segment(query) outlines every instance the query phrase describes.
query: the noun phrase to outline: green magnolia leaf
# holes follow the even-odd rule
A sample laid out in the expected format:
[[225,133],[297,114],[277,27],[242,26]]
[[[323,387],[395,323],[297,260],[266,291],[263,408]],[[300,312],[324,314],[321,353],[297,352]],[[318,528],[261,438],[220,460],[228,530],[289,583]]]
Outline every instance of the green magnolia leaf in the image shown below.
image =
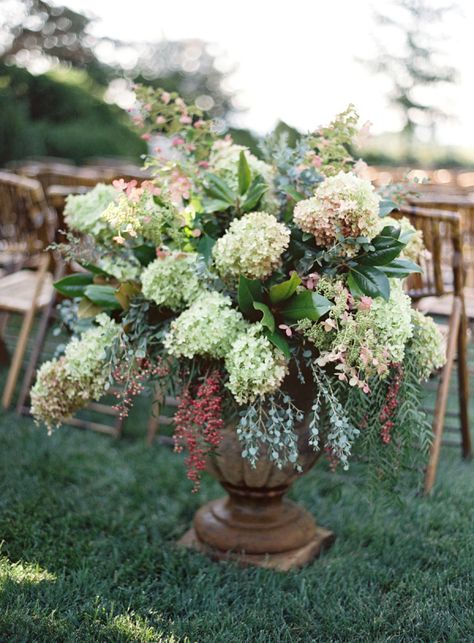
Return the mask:
[[253,210],[257,205],[260,200],[264,194],[268,189],[268,187],[261,176],[257,175],[253,180],[247,192],[244,200],[242,204],[241,208],[243,212],[249,212]]
[[203,212],[210,214],[216,212],[223,212],[229,208],[232,204],[226,201],[219,199],[204,199],[202,208]]
[[207,264],[209,263],[212,257],[212,251],[215,244],[216,240],[204,233],[200,238],[197,247],[198,252],[203,256]]
[[301,279],[296,272],[292,272],[289,279],[279,284],[274,285],[270,288],[269,292],[269,296],[272,303],[275,304],[290,298],[295,292],[297,288],[301,283]]
[[377,237],[370,243],[376,248],[369,253],[357,259],[358,263],[366,265],[379,266],[387,264],[398,256],[405,246],[403,243],[391,237]]
[[93,283],[93,274],[89,273],[77,273],[65,277],[55,282],[54,287],[62,294],[71,298],[84,296],[87,286]]
[[265,331],[265,335],[273,345],[279,349],[284,355],[287,359],[291,359],[291,353],[288,342],[286,340],[280,333],[276,332],[272,333],[266,329]]
[[316,321],[330,310],[333,304],[327,299],[321,295],[308,290],[304,292],[293,296],[281,309],[282,315],[288,319],[293,320],[308,319]]
[[120,309],[121,306],[115,294],[116,288],[109,285],[97,285],[93,284],[86,287],[84,295],[96,305],[108,310]]
[[413,273],[422,273],[421,267],[415,263],[411,261],[403,259],[397,259],[386,265],[379,267],[385,273],[387,277],[397,277],[402,278],[407,276]]
[[304,194],[296,190],[293,186],[289,185],[281,187],[281,190],[288,195],[296,202],[298,202],[305,199],[306,197]]
[[397,204],[393,201],[389,199],[383,199],[380,201],[379,208],[379,215],[380,217],[384,217],[388,215],[394,210],[398,208]]
[[208,184],[205,190],[209,195],[215,199],[223,201],[231,205],[235,203],[237,196],[224,180],[214,174],[210,173],[206,175],[207,183]]
[[105,277],[112,276],[108,273],[94,264],[87,263],[83,263],[81,262],[80,264],[83,268],[92,273],[95,275],[102,276],[107,276]]
[[251,315],[255,313],[254,302],[257,301],[261,301],[263,297],[263,291],[261,282],[257,280],[251,280],[241,275],[239,278],[238,293],[238,303],[241,310],[244,314]]
[[[348,284],[353,295],[358,296],[360,291],[366,295],[374,298],[380,296],[388,301],[390,294],[390,286],[387,275],[380,269],[374,266],[364,265],[360,264],[350,269]],[[358,292],[352,292],[351,284],[355,284],[356,288]]]
[[376,239],[380,237],[390,237],[394,239],[399,239],[400,237],[401,231],[401,227],[399,226],[387,225],[389,226],[384,226],[384,227],[381,232],[377,235]]
[[267,328],[268,328],[271,333],[275,333],[275,319],[270,309],[267,305],[263,303],[258,301],[253,301],[253,308],[258,311],[262,312],[262,317],[260,320],[261,324]]
[[238,173],[238,178],[239,194],[242,195],[246,193],[251,183],[251,173],[244,151],[241,151],[239,156]]
[[132,249],[135,256],[138,260],[142,266],[146,267],[149,264],[156,259],[156,246],[147,244],[143,244]]

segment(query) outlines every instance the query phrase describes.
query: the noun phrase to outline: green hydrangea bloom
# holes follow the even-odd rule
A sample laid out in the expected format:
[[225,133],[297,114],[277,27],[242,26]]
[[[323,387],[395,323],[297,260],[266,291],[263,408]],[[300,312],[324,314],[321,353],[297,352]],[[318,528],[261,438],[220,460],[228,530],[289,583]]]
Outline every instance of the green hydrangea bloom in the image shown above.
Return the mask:
[[85,234],[89,234],[96,238],[112,237],[112,233],[108,224],[103,218],[102,215],[109,205],[113,203],[119,196],[118,192],[111,185],[97,184],[93,189],[83,195],[72,195],[68,196],[64,212],[65,220],[69,228]]
[[96,320],[99,325],[84,332],[80,338],[73,338],[67,346],[64,354],[61,358],[44,363],[39,369],[36,382],[31,391],[32,413],[36,422],[43,422],[50,430],[62,423],[90,401],[99,399],[107,389],[112,369],[112,363],[107,357],[107,350],[122,332],[121,327],[104,314],[100,314]]
[[238,404],[245,404],[253,402],[257,397],[275,392],[281,385],[288,371],[287,362],[283,354],[277,349],[272,344],[263,334],[263,327],[258,323],[249,326],[247,330],[237,337],[225,360],[225,365],[229,375],[229,379],[226,385],[232,393]]
[[198,255],[189,253],[173,252],[163,257],[158,258],[147,266],[141,275],[142,291],[145,298],[153,301],[158,305],[167,307],[176,312],[184,309],[196,298],[200,291],[200,284],[197,272]]
[[174,356],[192,358],[197,355],[207,356],[218,359],[224,357],[230,349],[238,334],[245,330],[246,324],[240,312],[232,308],[232,300],[218,292],[203,292],[193,304],[176,318],[171,324],[170,330],[165,339],[165,348]]
[[446,356],[441,333],[432,318],[425,315],[418,311],[412,310],[413,336],[410,346],[410,351],[414,355],[421,380],[427,380],[431,374],[443,366],[446,361]]

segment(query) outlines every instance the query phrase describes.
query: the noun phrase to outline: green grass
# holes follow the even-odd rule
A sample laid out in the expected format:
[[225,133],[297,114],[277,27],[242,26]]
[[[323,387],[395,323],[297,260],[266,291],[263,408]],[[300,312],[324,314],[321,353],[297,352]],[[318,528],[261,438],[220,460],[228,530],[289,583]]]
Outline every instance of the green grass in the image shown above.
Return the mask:
[[321,524],[337,532],[337,540],[333,548],[307,568],[286,574],[211,562],[200,554],[176,548],[175,541],[187,528],[197,507],[220,493],[217,483],[206,477],[200,494],[192,495],[184,474],[182,458],[163,446],[146,447],[144,440],[147,405],[142,403],[129,420],[121,441],[65,427],[49,438],[28,419],[9,413],[0,417],[0,642],[191,641],[225,643],[256,643],[309,641],[394,642],[474,641],[474,464],[461,461],[458,449],[443,449],[436,490],[432,498],[406,497],[404,506],[371,506],[350,475],[341,487],[340,478],[318,466],[296,484],[291,495],[315,514]]

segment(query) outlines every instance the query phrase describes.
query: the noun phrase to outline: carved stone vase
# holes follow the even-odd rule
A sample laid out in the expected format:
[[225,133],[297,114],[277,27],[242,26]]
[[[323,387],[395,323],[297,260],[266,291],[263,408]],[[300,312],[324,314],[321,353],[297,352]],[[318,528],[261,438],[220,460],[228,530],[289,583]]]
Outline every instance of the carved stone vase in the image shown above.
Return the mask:
[[254,469],[241,455],[242,446],[236,433],[235,426],[227,426],[223,432],[223,439],[216,453],[207,459],[207,471],[221,483],[227,493],[225,497],[209,502],[198,510],[194,517],[193,526],[181,539],[180,544],[192,547],[216,559],[234,559],[242,563],[272,568],[284,571],[305,565],[317,556],[334,541],[334,534],[326,529],[317,526],[311,514],[299,505],[285,498],[286,493],[295,479],[311,469],[321,455],[308,444],[308,422],[303,421],[298,428],[299,449],[302,472],[298,473],[291,464],[280,470],[263,456]]

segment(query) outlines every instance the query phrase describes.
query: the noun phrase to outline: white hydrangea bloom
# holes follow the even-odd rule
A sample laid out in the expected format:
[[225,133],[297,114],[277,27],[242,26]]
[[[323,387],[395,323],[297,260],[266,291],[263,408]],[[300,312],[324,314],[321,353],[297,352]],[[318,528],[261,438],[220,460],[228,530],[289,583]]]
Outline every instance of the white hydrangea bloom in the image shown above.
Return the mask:
[[287,361],[282,353],[272,345],[270,341],[262,334],[263,327],[259,324],[251,324],[245,333],[241,333],[235,341],[225,360],[225,364],[229,375],[227,386],[239,404],[245,404],[250,403],[258,397],[275,392],[281,385],[288,371]]
[[446,359],[446,355],[441,334],[439,329],[431,317],[427,317],[422,313],[412,309],[412,319],[414,331],[411,347],[412,352],[414,353],[421,379],[426,381],[433,372],[444,366]]
[[230,298],[214,291],[215,292],[203,292],[195,302],[186,310],[179,315],[171,324],[170,330],[165,339],[165,347],[169,353],[177,357],[182,357],[192,358],[197,355],[203,355],[218,359],[224,357],[230,349],[238,334],[245,330],[246,324],[240,312],[232,308],[232,302]]
[[177,252],[173,252],[163,257],[157,258],[145,268],[141,276],[143,297],[151,300],[176,312],[182,310],[197,297],[200,287],[197,271],[197,262],[198,258],[196,254]]
[[71,230],[76,230],[82,233],[91,235],[95,237],[99,237],[105,234],[111,236],[112,233],[108,224],[102,217],[102,215],[109,205],[118,199],[119,194],[111,185],[97,184],[93,189],[83,195],[72,195],[68,196],[64,212],[65,221]]
[[134,261],[119,257],[104,256],[99,259],[97,263],[97,266],[120,281],[134,281],[138,279],[141,270],[141,266],[137,259]]
[[278,222],[274,216],[264,212],[252,212],[239,219],[234,219],[225,234],[216,243],[213,250],[214,261],[218,272],[223,277],[237,277],[241,275],[251,279],[263,279],[269,276],[281,263],[281,256],[289,244],[290,236],[290,230],[283,224]]
[[338,237],[365,237],[372,239],[379,232],[379,205],[380,197],[376,194],[370,181],[358,177],[352,173],[339,172],[336,176],[329,177],[317,187],[314,197],[298,202],[294,211],[294,220],[297,226],[304,231],[314,235],[317,245],[327,247],[334,245]]

